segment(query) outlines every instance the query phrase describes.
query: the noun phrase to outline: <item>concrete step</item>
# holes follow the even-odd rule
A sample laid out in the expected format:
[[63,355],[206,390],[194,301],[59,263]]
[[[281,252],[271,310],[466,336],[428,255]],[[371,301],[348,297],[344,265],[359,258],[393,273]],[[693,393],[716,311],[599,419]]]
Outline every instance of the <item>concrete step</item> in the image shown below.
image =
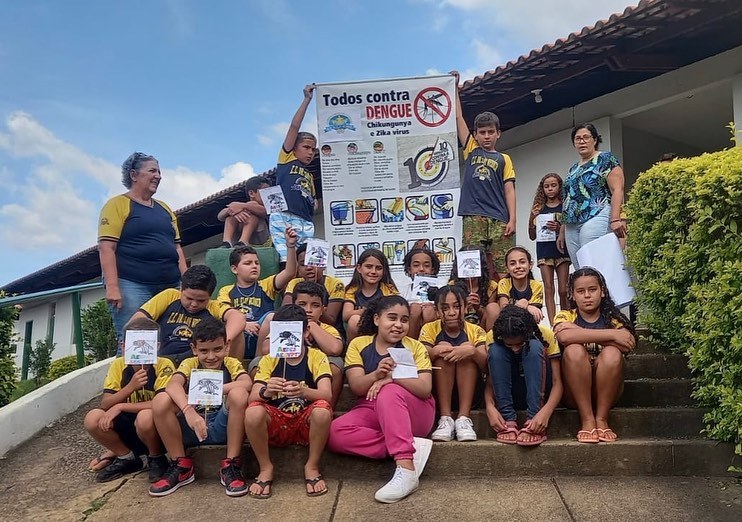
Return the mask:
[[[664,438],[683,439],[700,438],[701,431],[704,427],[703,416],[706,410],[698,408],[675,407],[667,408],[623,408],[619,407],[611,410],[609,420],[610,425],[621,438]],[[550,439],[573,439],[580,427],[579,415],[576,410],[558,408],[551,417],[548,429],[548,435]],[[479,439],[495,438],[495,433],[491,430],[485,410],[474,410],[471,416]],[[526,417],[525,412],[519,412],[519,425],[522,425]]]
[[669,379],[676,378],[685,379],[690,378],[690,371],[688,365],[688,358],[683,355],[654,353],[647,353],[643,354],[633,354],[626,359],[624,377],[629,380],[650,378],[653,379]]
[[[571,440],[550,440],[538,447],[528,448],[501,444],[491,440],[463,443],[453,442],[435,443],[423,477],[466,477],[519,476],[645,476],[666,475],[689,476],[722,476],[734,461],[733,445],[702,440],[640,439],[620,439],[613,443],[584,444]],[[325,476],[332,479],[365,478],[388,479],[393,469],[391,460],[379,461],[324,452],[322,470]],[[276,470],[276,476],[301,476],[308,448],[293,446],[286,448],[271,448],[271,457]],[[211,446],[192,450],[198,475],[212,475],[224,457],[225,447]],[[242,458],[248,477],[257,474],[256,461],[247,446]]]

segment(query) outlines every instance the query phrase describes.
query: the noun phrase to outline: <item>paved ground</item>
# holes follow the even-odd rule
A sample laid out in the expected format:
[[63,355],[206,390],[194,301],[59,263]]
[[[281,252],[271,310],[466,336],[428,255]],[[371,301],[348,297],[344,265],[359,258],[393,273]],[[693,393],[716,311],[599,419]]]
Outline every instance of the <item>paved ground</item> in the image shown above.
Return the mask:
[[83,407],[0,460],[0,520],[120,521],[199,520],[235,518],[246,520],[336,521],[385,519],[413,521],[419,520],[434,521],[447,519],[480,520],[621,521],[667,520],[680,521],[742,521],[742,482],[733,478],[641,477],[556,477],[532,479],[460,479],[448,482],[439,477],[423,476],[420,491],[396,505],[380,505],[373,500],[373,492],[383,484],[377,481],[349,479],[329,481],[330,494],[312,499],[304,496],[303,482],[297,477],[277,476],[273,498],[266,501],[247,498],[227,499],[215,475],[199,477],[197,481],[168,497],[153,500],[146,493],[146,473],[104,485],[96,484],[85,468],[98,449],[82,430]]

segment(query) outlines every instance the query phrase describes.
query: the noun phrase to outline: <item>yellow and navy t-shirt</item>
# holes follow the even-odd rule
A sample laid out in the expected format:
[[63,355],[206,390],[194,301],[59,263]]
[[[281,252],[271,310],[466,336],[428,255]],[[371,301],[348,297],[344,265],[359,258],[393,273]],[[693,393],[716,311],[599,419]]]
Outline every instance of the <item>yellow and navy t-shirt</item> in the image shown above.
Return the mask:
[[257,321],[267,313],[274,311],[275,305],[275,299],[278,292],[275,285],[275,274],[266,278],[260,280],[247,287],[240,287],[236,284],[224,286],[219,291],[217,297],[217,301],[228,305],[242,312],[248,322]]
[[543,304],[543,283],[534,279],[529,279],[529,283],[524,291],[520,291],[515,288],[510,277],[505,277],[499,280],[497,291],[497,298],[506,297],[511,305],[521,299],[525,299],[532,305],[541,308]]
[[[329,298],[329,302],[343,302],[345,294],[345,286],[341,280],[331,276],[323,275],[321,284],[327,291]],[[294,289],[297,284],[306,281],[301,278],[293,278],[287,285],[285,291],[286,294],[293,293]]]
[[[546,345],[545,355],[549,358],[560,358],[561,354],[560,349],[554,335],[552,329],[547,326],[539,324],[538,326]],[[493,331],[491,329],[487,334],[487,338],[486,340],[487,346],[490,346],[494,341]]]
[[[220,368],[223,374],[223,383],[226,384],[236,381],[240,376],[247,373],[242,364],[238,359],[227,356],[224,359]],[[182,375],[186,381],[184,387],[187,393],[189,387],[189,382],[192,370],[205,369],[198,360],[198,357],[194,356],[184,359],[178,367],[176,373]],[[202,406],[196,406],[196,411],[201,411],[205,408]]]
[[[350,343],[348,347],[345,359],[345,370],[355,367],[363,368],[366,374],[370,373],[376,370],[380,361],[384,358],[391,356],[388,354],[381,354],[377,351],[375,343],[375,336],[367,335],[354,338]],[[412,352],[419,373],[424,373],[432,371],[430,358],[426,349],[421,342],[409,337],[405,337],[399,342],[398,348],[405,348]]]
[[139,310],[152,319],[158,322],[161,332],[161,340],[160,355],[178,355],[189,351],[193,328],[204,318],[210,315],[220,320],[224,320],[224,316],[231,306],[214,300],[209,300],[205,309],[192,315],[181,303],[181,291],[174,289],[166,289],[147,301]]
[[287,206],[287,211],[311,222],[314,212],[315,191],[313,174],[296,157],[293,151],[287,152],[282,148],[279,154],[276,175],[277,184],[282,189]]
[[622,323],[613,317],[609,326],[600,316],[597,321],[590,323],[583,319],[577,310],[562,310],[554,318],[554,326],[563,322],[568,322],[576,324],[582,328],[591,329],[619,329],[624,327]]
[[152,207],[135,202],[125,195],[118,195],[107,201],[100,212],[98,231],[98,240],[116,241],[116,259],[118,278],[145,284],[177,283],[180,278],[178,253],[176,249],[176,243],[180,243],[180,235],[175,215],[166,204],[158,200],[152,199]]
[[[331,371],[327,356],[318,349],[309,347],[297,365],[289,363],[286,358],[278,358],[264,355],[260,360],[255,378],[255,383],[266,384],[271,377],[282,377],[289,381],[304,382],[307,387],[316,389],[319,381],[325,378],[331,378]],[[296,413],[308,406],[308,400],[301,398],[291,398],[280,396],[268,401],[268,404],[288,413]]]
[[346,287],[344,301],[353,303],[355,309],[365,308],[369,302],[380,297],[399,294],[397,289],[385,283],[380,283],[376,291],[373,295],[369,296],[364,295],[360,288],[353,286]]
[[[169,359],[162,357],[158,357],[156,365],[146,365],[148,380],[144,387],[135,391],[128,397],[126,402],[131,403],[137,403],[151,401],[157,393],[164,391],[175,370],[173,363]],[[139,369],[138,365],[134,366],[126,364],[124,357],[118,357],[111,363],[103,385],[104,393],[116,393],[128,385],[134,375]]]
[[465,169],[461,189],[458,216],[483,216],[495,219],[505,223],[509,221],[509,214],[505,198],[504,188],[506,182],[515,182],[515,172],[511,158],[506,154],[495,151],[486,151],[480,147],[474,138],[470,135],[463,150],[463,157],[465,161]]
[[[320,328],[335,338],[342,341],[342,337],[339,332],[335,327],[325,323],[319,322]],[[310,347],[315,349],[322,350],[314,342]]]
[[[487,295],[487,301],[481,304],[481,306],[486,306],[487,303],[492,297],[496,295],[498,287],[498,281],[490,280],[488,284]],[[468,290],[468,285],[465,280],[456,280],[452,279],[448,282],[449,285],[453,285],[460,284],[465,285]]]
[[486,332],[479,326],[465,321],[459,333],[455,338],[448,335],[442,325],[441,319],[425,324],[421,329],[419,337],[420,342],[427,348],[432,347],[442,342],[448,342],[453,346],[458,346],[466,342],[468,342],[477,347],[486,345]]

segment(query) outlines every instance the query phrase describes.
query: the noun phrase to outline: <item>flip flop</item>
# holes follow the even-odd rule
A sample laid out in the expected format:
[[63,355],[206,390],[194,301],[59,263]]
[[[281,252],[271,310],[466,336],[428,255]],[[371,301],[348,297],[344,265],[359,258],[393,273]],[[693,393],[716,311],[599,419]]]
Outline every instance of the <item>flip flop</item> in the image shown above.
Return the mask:
[[520,446],[537,446],[547,440],[547,437],[545,433],[539,434],[535,433],[528,428],[524,428],[520,430],[520,433],[525,433],[534,437],[536,437],[536,439],[529,441],[523,441],[516,439],[516,444]]
[[96,473],[103,470],[115,460],[115,455],[112,456],[102,455],[93,459],[87,471]]
[[328,491],[326,484],[324,489],[320,491],[316,491],[315,487],[317,483],[325,480],[321,474],[316,477],[317,478],[311,479],[305,479],[305,485],[311,486],[313,491],[311,492],[307,491],[306,493],[308,497],[317,497],[326,494]]
[[[498,431],[496,436],[496,440],[501,443],[505,444],[509,444],[513,445],[516,444],[517,435],[519,434],[519,430],[517,429],[517,425],[515,421],[507,421],[505,429]],[[503,436],[510,433],[514,433],[516,436],[516,438],[511,440],[509,439],[505,439]]]
[[[580,443],[587,443],[591,444],[600,442],[597,433],[597,428],[593,428],[592,430],[582,430],[578,431],[577,436],[577,441]],[[590,439],[580,439],[580,434],[585,434],[590,435]]]
[[[608,443],[617,441],[617,436],[614,431],[610,428],[600,429],[602,428],[596,428],[598,433],[598,437],[600,442],[606,442]],[[610,434],[609,433],[614,435],[614,438],[610,438],[606,437],[606,434]]]
[[[257,484],[261,489],[260,493],[255,493],[248,489],[248,495],[253,498],[262,499],[269,499],[272,495],[272,486],[273,480],[260,481],[257,477],[253,479],[252,484]],[[270,487],[270,491],[266,494],[264,492],[267,487]]]

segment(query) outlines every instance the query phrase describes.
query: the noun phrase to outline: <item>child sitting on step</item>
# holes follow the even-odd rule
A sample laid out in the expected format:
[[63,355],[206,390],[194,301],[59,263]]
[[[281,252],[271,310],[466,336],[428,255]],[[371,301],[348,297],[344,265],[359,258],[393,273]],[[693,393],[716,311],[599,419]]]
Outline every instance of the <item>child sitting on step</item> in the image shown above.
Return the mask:
[[554,332],[563,352],[562,367],[564,386],[564,401],[568,406],[577,408],[582,426],[577,434],[577,441],[585,443],[614,442],[618,437],[608,424],[608,413],[620,396],[623,388],[624,357],[636,347],[636,335],[630,322],[614,305],[602,274],[591,267],[583,267],[571,274],[568,287],[571,310],[558,312],[554,320]]

